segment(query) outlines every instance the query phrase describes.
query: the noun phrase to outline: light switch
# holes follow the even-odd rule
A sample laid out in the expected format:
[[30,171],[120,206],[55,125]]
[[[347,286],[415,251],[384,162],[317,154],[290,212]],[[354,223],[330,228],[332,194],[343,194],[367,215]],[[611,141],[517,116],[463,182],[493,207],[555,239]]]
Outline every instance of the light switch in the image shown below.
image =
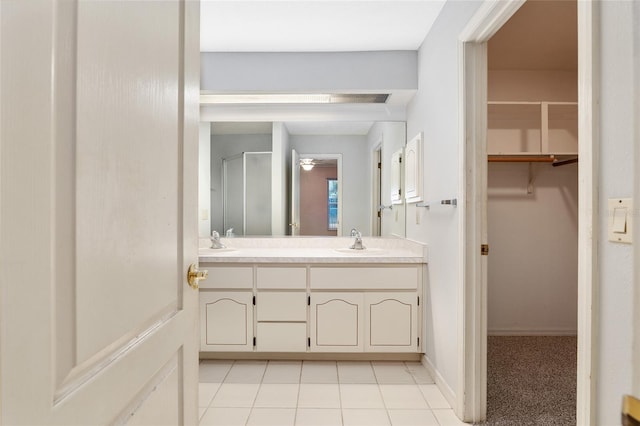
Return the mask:
[[620,207],[614,208],[613,221],[613,233],[625,234],[626,232],[627,211],[626,207]]
[[632,243],[632,199],[608,199],[608,237],[609,241],[624,243]]

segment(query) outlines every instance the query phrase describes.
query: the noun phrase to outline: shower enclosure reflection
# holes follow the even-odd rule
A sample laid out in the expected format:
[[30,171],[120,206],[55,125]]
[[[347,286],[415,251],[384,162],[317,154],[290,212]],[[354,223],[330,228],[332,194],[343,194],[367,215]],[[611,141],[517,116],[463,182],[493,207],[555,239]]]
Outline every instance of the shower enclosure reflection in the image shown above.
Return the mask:
[[271,152],[246,152],[227,158],[222,158],[223,180],[223,229],[235,235],[271,235]]

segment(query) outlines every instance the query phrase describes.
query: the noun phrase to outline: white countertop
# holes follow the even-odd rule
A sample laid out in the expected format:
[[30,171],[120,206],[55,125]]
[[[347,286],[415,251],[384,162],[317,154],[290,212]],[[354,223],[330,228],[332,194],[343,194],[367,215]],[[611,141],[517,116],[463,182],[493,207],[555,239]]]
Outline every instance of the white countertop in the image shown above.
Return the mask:
[[200,240],[199,263],[356,263],[427,263],[427,247],[423,244],[400,238],[363,238],[364,250],[355,250],[347,248],[353,243],[353,238],[339,237],[284,237],[244,238],[222,238],[221,242],[227,247],[222,249],[211,249],[209,239]]

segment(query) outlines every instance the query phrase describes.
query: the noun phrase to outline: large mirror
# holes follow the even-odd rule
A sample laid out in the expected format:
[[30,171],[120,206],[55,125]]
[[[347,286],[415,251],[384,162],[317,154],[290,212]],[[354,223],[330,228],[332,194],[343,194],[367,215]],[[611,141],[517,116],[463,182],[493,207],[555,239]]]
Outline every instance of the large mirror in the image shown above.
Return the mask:
[[405,122],[221,122],[201,123],[200,133],[199,220],[200,237],[208,237],[214,229],[224,236],[295,235],[318,236],[348,236],[352,228],[356,228],[364,235],[405,236],[405,219],[404,204],[391,204],[391,157],[406,145]]

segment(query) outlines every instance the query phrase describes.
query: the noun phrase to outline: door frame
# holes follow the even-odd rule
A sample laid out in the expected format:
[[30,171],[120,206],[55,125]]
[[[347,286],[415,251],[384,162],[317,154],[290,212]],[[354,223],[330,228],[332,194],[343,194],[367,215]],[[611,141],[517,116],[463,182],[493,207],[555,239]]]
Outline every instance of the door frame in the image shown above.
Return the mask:
[[[484,2],[459,36],[460,82],[460,192],[464,197],[460,214],[460,249],[461,269],[458,332],[458,373],[456,414],[466,421],[479,421],[486,418],[487,362],[487,257],[480,254],[480,245],[486,243],[487,155],[486,139],[487,117],[487,42],[523,4],[525,0],[490,1]],[[597,106],[599,95],[599,7],[597,2],[578,2],[578,50],[579,150],[580,165],[579,170],[578,303],[577,424],[585,425],[595,424],[596,407],[595,400],[597,345],[598,279],[597,252],[598,194],[597,179],[599,144],[599,111]]]
[[382,175],[382,139],[381,137],[371,150],[371,192],[372,207],[371,222],[371,236],[381,236],[382,215],[382,211],[381,207],[382,203],[381,185]]

